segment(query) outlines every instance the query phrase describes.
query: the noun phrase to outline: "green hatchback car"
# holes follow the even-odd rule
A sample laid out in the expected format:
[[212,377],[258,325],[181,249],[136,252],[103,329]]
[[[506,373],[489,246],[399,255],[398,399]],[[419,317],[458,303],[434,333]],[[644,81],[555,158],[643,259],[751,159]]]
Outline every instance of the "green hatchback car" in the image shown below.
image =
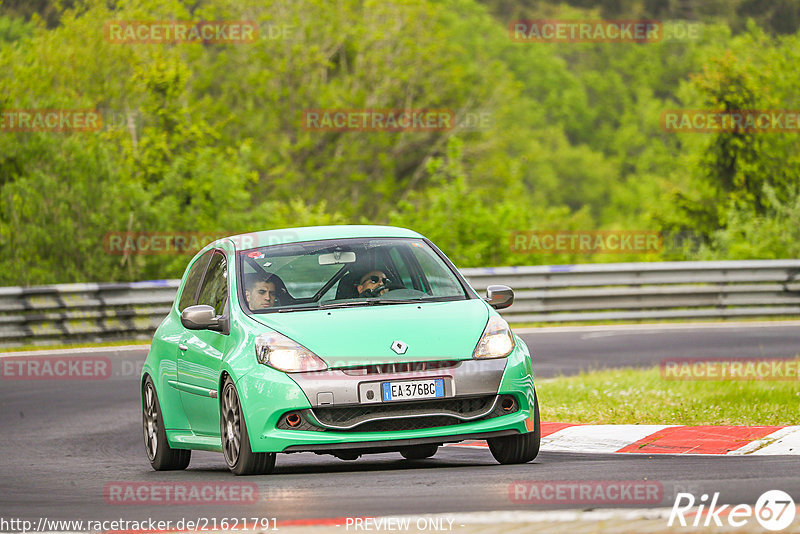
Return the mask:
[[206,246],[189,263],[170,313],[156,330],[141,376],[144,442],[150,463],[155,470],[185,469],[193,450],[221,451],[230,470],[237,475],[270,473],[278,453],[313,452],[351,460],[368,453],[398,452],[411,461],[432,457],[443,443],[487,439],[492,456],[502,464],[529,462],[538,455],[541,433],[530,351],[495,310],[511,306],[514,292],[506,286],[490,286],[482,299],[446,256],[424,236],[406,229],[382,226],[329,226],[267,231],[220,239]]

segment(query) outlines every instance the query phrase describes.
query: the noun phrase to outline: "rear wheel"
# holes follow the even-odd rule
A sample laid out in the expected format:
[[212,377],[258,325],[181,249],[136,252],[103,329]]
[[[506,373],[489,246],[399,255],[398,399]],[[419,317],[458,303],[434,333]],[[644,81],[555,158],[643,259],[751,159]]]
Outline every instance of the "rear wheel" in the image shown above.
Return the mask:
[[275,463],[275,453],[256,453],[252,452],[246,425],[236,389],[231,379],[227,378],[223,388],[220,419],[222,447],[224,456],[229,469],[236,475],[246,475],[267,474],[273,470]]
[[434,456],[438,450],[439,444],[426,444],[420,445],[411,446],[400,451],[401,455],[405,458],[411,460],[419,460],[428,458]]
[[528,433],[487,439],[489,448],[494,458],[501,464],[516,464],[529,462],[536,458],[540,447],[541,433],[538,403],[538,399],[534,393],[533,421],[534,425],[534,430]]
[[183,449],[173,449],[168,445],[160,406],[153,382],[149,376],[145,380],[143,391],[143,429],[144,439],[147,455],[153,469],[158,471],[165,470],[184,470],[190,462],[191,450]]

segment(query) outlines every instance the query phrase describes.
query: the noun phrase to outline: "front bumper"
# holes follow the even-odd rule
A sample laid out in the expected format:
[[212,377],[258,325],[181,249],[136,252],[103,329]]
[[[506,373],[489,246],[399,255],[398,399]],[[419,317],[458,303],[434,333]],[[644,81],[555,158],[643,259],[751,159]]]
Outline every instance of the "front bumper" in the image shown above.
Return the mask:
[[[285,374],[261,365],[237,381],[253,452],[279,452],[320,451],[340,449],[379,449],[394,450],[398,447],[424,443],[442,443],[532,431],[534,392],[533,374],[527,348],[521,341],[507,358],[491,360],[465,360],[426,370],[381,372],[357,375],[339,370],[316,373]],[[369,400],[365,393],[382,381],[432,378],[441,377],[446,379],[446,402],[485,398],[494,399],[491,404],[477,408],[464,417],[450,416],[450,420],[434,419],[442,416],[440,406],[428,413],[418,411],[429,401],[405,403],[414,413],[401,414],[406,424],[397,425],[385,423],[393,416],[381,417],[381,408],[395,408],[394,403],[383,403],[373,395]],[[293,411],[311,416],[306,427],[288,428],[285,423],[287,414]],[[322,418],[318,414],[340,410],[356,413],[346,424]],[[499,410],[499,402],[508,397],[514,398],[514,410],[506,414]]]
[[289,376],[303,391],[312,407],[351,405],[381,403],[380,392],[380,384],[386,381],[436,378],[444,378],[445,397],[497,394],[507,362],[505,358],[500,359],[429,362],[420,362],[416,364],[390,364],[331,370],[322,372],[294,373]]
[[437,427],[482,420],[509,414],[516,412],[519,406],[514,395],[490,395],[445,398],[403,402],[373,403],[353,405],[322,407],[290,412],[281,417],[277,426],[279,429],[299,431],[380,432]]

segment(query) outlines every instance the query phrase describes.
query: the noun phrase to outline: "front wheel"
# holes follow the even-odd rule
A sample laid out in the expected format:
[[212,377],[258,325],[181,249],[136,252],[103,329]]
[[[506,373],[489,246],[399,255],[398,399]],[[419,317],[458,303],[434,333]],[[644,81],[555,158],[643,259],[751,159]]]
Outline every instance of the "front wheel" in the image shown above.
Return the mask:
[[220,418],[222,447],[225,460],[230,470],[237,475],[246,475],[267,474],[273,470],[275,463],[275,453],[252,453],[247,429],[236,389],[231,379],[227,377],[223,389]]
[[153,469],[158,471],[165,470],[184,470],[190,462],[191,450],[181,449],[172,449],[167,441],[160,405],[152,379],[148,375],[143,388],[143,429],[144,439],[147,455]]
[[523,434],[491,438],[487,440],[491,452],[494,458],[501,464],[516,464],[529,462],[536,458],[540,449],[541,433],[538,400],[534,393],[534,401],[533,416],[534,430]]

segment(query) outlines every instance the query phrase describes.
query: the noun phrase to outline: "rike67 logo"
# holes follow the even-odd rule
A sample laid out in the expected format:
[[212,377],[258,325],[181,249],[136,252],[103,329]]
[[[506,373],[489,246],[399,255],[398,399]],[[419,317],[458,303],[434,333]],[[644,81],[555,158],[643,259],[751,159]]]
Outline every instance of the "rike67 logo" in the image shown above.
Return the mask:
[[726,521],[730,527],[740,527],[746,525],[754,518],[765,529],[772,531],[778,531],[787,528],[793,521],[796,514],[796,507],[793,498],[785,492],[780,490],[769,490],[762,494],[757,500],[754,506],[746,504],[730,505],[718,505],[719,493],[715,492],[709,502],[709,494],[704,494],[699,498],[700,503],[695,510],[696,497],[689,493],[678,493],[668,521],[668,526],[672,527],[677,518],[679,526],[690,526],[689,522],[693,516],[692,527],[702,526],[707,527],[713,525],[719,527],[723,527]]

